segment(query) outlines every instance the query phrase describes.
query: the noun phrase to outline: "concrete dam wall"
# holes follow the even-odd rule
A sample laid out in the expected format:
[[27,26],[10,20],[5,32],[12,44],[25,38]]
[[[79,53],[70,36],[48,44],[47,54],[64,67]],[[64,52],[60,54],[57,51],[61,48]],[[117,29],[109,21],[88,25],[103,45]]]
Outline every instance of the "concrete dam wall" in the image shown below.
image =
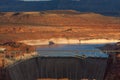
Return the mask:
[[4,80],[35,80],[39,79],[41,80],[46,78],[46,79],[48,78],[52,80],[54,79],[58,79],[67,78],[69,80],[73,80],[90,79],[99,80],[103,80],[106,69],[107,63],[107,59],[103,58],[90,58],[82,59],[78,57],[74,58],[76,57],[35,57],[37,58],[28,59],[30,60],[21,61],[7,67],[6,70],[6,79]]

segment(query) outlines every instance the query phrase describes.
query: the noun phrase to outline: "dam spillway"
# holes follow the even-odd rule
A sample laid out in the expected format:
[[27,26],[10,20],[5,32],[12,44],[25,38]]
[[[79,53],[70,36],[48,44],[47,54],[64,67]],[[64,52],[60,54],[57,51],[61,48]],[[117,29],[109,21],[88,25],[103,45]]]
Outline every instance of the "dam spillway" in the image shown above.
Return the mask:
[[5,80],[35,80],[40,79],[40,80],[49,78],[49,79],[53,80],[54,79],[59,80],[57,79],[67,78],[69,80],[80,80],[84,79],[97,80],[103,80],[105,72],[105,70],[107,66],[107,59],[105,58],[89,58],[83,59],[76,57],[77,58],[73,57],[35,57],[37,58],[28,59],[30,60],[21,61],[12,65],[7,67],[6,70],[6,75],[7,75]]

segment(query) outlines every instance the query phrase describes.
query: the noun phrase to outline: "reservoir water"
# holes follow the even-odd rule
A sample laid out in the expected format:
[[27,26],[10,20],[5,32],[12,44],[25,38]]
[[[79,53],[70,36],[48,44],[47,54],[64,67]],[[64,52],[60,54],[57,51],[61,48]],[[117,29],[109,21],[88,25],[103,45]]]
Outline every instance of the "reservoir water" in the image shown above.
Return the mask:
[[40,46],[37,48],[37,52],[38,52],[40,56],[53,57],[70,57],[83,56],[83,55],[87,57],[99,57],[106,58],[109,56],[107,54],[102,52],[98,47],[101,47],[105,45],[106,44],[67,44],[63,45],[54,45],[44,46]]

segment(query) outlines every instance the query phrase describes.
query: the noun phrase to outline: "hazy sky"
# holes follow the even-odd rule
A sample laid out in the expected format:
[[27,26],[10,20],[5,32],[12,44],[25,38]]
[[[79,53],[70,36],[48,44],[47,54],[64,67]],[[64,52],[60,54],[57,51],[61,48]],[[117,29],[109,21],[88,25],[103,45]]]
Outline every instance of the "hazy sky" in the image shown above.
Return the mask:
[[[53,1],[51,0],[20,0],[23,1]],[[79,0],[70,0],[73,1],[81,1]]]
[[116,13],[116,14],[120,15],[120,0],[0,0],[0,10],[1,12],[20,11],[38,11],[53,10],[76,10],[82,12],[92,12],[101,13],[108,14],[108,13],[112,14]]
[[23,1],[52,1],[50,0],[20,0]]

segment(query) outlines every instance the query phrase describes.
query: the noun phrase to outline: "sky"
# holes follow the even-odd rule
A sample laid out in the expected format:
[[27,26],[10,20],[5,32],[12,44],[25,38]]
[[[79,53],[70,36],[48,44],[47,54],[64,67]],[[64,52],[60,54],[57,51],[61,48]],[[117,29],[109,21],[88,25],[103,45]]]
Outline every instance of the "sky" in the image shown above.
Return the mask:
[[76,10],[82,12],[92,12],[105,14],[105,15],[109,13],[111,16],[111,14],[120,15],[120,0],[0,0],[0,11],[2,12],[19,11],[17,12],[24,11],[38,11],[53,10]]
[[[23,1],[53,1],[51,0],[20,0]],[[81,1],[79,0],[70,0],[73,1]]]
[[20,0],[23,1],[52,1],[50,0]]

